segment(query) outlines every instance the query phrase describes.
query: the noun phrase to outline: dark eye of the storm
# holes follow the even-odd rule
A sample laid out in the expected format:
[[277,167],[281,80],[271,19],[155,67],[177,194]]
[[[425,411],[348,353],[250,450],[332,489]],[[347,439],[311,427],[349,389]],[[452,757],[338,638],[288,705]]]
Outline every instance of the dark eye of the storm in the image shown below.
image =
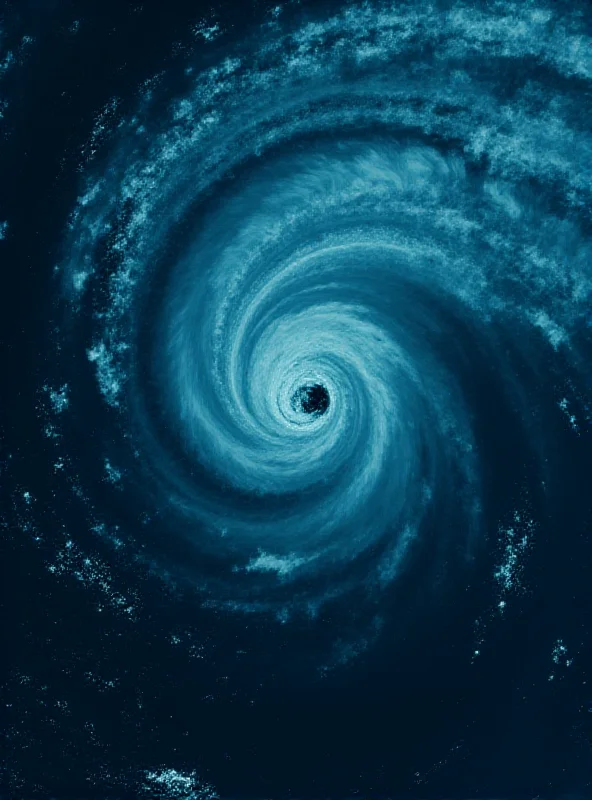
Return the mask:
[[292,406],[295,411],[300,411],[307,414],[318,416],[323,415],[328,409],[330,402],[329,394],[326,388],[319,384],[313,384],[300,387],[295,393],[292,398]]

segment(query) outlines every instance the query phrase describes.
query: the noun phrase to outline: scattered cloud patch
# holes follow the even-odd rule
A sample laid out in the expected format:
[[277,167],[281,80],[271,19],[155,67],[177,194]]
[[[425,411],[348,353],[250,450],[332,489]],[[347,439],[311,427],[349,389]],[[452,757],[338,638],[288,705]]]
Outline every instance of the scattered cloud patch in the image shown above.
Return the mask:
[[53,388],[47,385],[43,385],[43,389],[48,395],[52,410],[57,414],[61,414],[68,409],[70,403],[69,396],[69,385],[66,383],[58,388]]
[[[502,545],[502,553],[494,572],[494,577],[498,584],[502,595],[523,588],[521,583],[524,567],[524,556],[531,547],[534,530],[534,521],[515,511],[513,524],[499,528],[499,540]],[[505,602],[502,596],[498,605],[502,611],[505,606]]]
[[264,572],[275,572],[281,578],[285,577],[299,567],[311,560],[291,554],[287,556],[279,556],[260,551],[257,557],[250,560],[245,569],[246,573],[255,571]]
[[216,800],[219,796],[212,786],[201,780],[195,771],[183,772],[170,768],[163,768],[152,771],[146,771],[145,776],[145,782],[143,788],[144,797],[158,796],[162,800]]
[[553,646],[551,658],[553,666],[547,680],[551,681],[555,680],[559,673],[563,668],[569,668],[573,663],[573,658],[569,657],[567,645],[566,647],[563,639],[557,639]]
[[116,485],[120,483],[122,477],[122,473],[119,469],[112,465],[109,459],[105,459],[104,465],[105,469],[105,480],[109,483]]
[[118,397],[121,389],[121,377],[112,352],[107,347],[104,341],[100,341],[87,351],[88,360],[95,365],[98,383],[102,394],[109,405],[116,408],[119,404]]
[[565,330],[559,325],[552,320],[544,310],[539,310],[528,314],[531,323],[542,331],[554,349],[557,350],[560,345],[569,343],[568,336]]
[[496,589],[494,602],[486,613],[474,620],[474,648],[471,655],[472,664],[481,656],[487,629],[495,619],[503,618],[506,614],[511,596],[525,592],[524,573],[527,557],[533,546],[536,524],[526,509],[513,513],[510,523],[502,525],[498,528],[498,553],[492,575]]
[[195,38],[201,39],[207,42],[213,41],[218,38],[221,33],[221,29],[218,23],[205,20],[202,20],[195,25],[192,31]]

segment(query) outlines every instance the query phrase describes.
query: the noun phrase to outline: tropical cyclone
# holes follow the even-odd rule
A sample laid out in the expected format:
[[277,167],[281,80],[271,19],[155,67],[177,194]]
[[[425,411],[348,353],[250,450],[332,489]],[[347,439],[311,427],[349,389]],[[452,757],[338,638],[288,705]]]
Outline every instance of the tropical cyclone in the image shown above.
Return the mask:
[[[564,16],[545,3],[499,3],[489,6],[363,3],[327,17],[293,16],[262,27],[242,42],[211,44],[215,66],[193,68],[182,89],[151,88],[135,115],[120,124],[100,172],[89,175],[65,236],[63,285],[74,328],[91,304],[95,312],[85,351],[95,368],[94,389],[113,416],[132,485],[159,518],[144,542],[151,564],[193,583],[209,603],[239,610],[270,609],[282,614],[313,608],[357,590],[376,601],[414,562],[429,552],[435,572],[466,568],[486,541],[483,507],[504,508],[504,498],[492,496],[487,476],[506,469],[487,433],[506,419],[523,457],[546,458],[545,430],[533,427],[530,411],[543,382],[567,375],[576,387],[584,381],[592,255],[585,214],[591,203],[589,116],[582,110],[579,89],[591,82],[592,56],[578,8]],[[172,540],[184,551],[178,564],[168,549]]]

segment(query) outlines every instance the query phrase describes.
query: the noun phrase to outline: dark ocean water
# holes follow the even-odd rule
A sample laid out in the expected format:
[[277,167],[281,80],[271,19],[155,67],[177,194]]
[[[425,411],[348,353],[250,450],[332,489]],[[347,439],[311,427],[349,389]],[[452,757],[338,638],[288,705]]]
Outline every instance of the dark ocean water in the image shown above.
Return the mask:
[[332,798],[433,797],[584,798],[592,796],[592,474],[591,7],[585,3],[301,3],[209,6],[183,2],[19,2],[0,8],[0,243],[3,377],[0,395],[0,500],[6,635],[2,798]]

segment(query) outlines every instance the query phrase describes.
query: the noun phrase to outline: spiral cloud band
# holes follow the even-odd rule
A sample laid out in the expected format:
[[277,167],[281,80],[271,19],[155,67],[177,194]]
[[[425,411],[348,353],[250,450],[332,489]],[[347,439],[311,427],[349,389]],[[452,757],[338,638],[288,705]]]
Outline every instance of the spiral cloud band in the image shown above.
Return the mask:
[[309,611],[353,591],[376,601],[417,563],[428,561],[423,590],[436,574],[472,563],[488,540],[482,509],[511,513],[499,476],[512,467],[489,433],[501,424],[515,440],[517,458],[535,458],[553,482],[544,435],[532,412],[540,387],[568,375],[575,392],[584,383],[591,289],[589,223],[592,147],[580,90],[590,83],[592,60],[582,15],[557,17],[553,5],[523,2],[485,6],[365,3],[325,15],[274,19],[240,43],[211,42],[199,66],[189,66],[174,87],[163,81],[145,88],[136,115],[119,123],[99,171],[90,177],[69,223],[62,274],[71,332],[80,329],[105,421],[115,429],[113,449],[130,505],[151,509],[146,526],[130,535],[130,545],[158,570],[195,587],[207,604],[239,610]]

